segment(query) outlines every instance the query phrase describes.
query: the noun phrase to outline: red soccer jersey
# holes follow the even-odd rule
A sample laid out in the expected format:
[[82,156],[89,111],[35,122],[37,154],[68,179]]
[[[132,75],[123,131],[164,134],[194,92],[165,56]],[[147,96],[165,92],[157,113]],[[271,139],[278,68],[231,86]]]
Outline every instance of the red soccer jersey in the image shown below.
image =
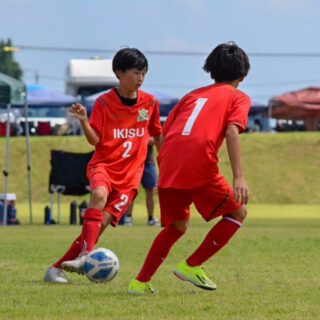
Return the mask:
[[123,105],[114,88],[103,94],[95,101],[89,122],[92,128],[96,131],[100,138],[99,142],[95,147],[95,151],[88,165],[88,170],[99,166],[103,166],[109,176],[112,187],[119,191],[133,189],[138,189],[143,171],[144,162],[146,157],[148,140],[150,136],[157,136],[161,134],[161,130],[158,101],[151,95],[140,90],[138,92],[137,103],[132,106]]
[[241,133],[245,130],[247,122],[247,118],[250,106],[250,99],[246,94],[230,85],[225,83],[219,83],[200,88],[193,91],[183,97],[170,113],[163,127],[163,133],[165,138],[160,150],[158,158],[159,168],[159,178],[158,183],[159,187],[164,188],[195,189],[211,181],[219,172],[217,154],[225,136],[226,128],[228,124],[236,124],[239,128]]

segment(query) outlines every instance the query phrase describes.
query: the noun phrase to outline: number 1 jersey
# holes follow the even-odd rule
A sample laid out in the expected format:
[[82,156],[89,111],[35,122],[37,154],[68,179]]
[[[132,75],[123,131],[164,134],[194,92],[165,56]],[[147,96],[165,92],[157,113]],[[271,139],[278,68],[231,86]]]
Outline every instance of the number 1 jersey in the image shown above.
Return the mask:
[[147,151],[147,147],[150,136],[159,136],[161,132],[158,101],[151,95],[138,89],[137,103],[131,106],[123,105],[114,88],[109,91],[101,95],[95,102],[89,121],[90,125],[96,132],[100,139],[99,143],[95,146],[95,151],[88,165],[88,171],[98,166],[104,167],[106,172],[109,176],[112,187],[119,191],[133,189],[138,189],[142,174]]
[[159,172],[158,186],[162,188],[195,189],[213,180],[219,174],[218,163],[218,151],[222,143],[225,136],[225,132],[228,124],[234,124],[238,126],[240,133],[244,131],[246,127],[248,114],[250,107],[250,98],[243,92],[226,83],[217,83],[212,85],[200,88],[191,92],[182,98],[170,113],[163,127],[164,141],[162,145],[158,156]]

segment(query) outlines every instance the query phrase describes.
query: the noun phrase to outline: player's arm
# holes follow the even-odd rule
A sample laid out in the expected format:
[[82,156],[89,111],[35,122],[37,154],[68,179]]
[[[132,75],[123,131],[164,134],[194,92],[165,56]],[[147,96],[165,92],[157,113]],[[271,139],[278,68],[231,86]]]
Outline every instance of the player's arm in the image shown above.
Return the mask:
[[149,133],[150,134],[149,145],[155,145],[157,150],[158,151],[159,151],[162,141],[161,137],[162,131],[162,130],[160,122],[159,104],[157,100],[156,99],[156,103],[153,109],[150,119],[148,127]]
[[163,140],[163,136],[161,135],[157,135],[159,136],[150,137],[153,138],[154,142],[154,146],[155,145],[158,152],[159,152],[160,148],[161,145]]
[[233,175],[233,181],[234,197],[241,201],[242,204],[247,204],[249,198],[248,187],[246,182],[244,178],[241,161],[241,153],[239,133],[239,129],[237,125],[233,124],[228,124],[226,131],[226,140],[228,153],[232,169]]
[[159,136],[152,136],[149,138],[148,145],[151,146],[155,145],[158,152],[159,152],[160,147],[162,143],[164,137],[161,135],[157,135]]
[[92,145],[96,145],[99,141],[99,137],[89,124],[86,108],[82,105],[78,103],[77,104],[73,104],[69,109],[70,114],[75,118],[79,119],[84,132],[86,138],[88,142]]

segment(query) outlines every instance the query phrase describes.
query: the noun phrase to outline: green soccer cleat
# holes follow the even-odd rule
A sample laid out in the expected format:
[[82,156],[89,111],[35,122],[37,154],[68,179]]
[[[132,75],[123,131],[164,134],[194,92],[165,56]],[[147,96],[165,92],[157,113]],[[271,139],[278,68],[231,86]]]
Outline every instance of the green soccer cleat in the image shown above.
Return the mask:
[[182,280],[191,282],[194,285],[206,290],[214,290],[217,288],[215,284],[209,279],[204,270],[202,266],[196,266],[192,267],[188,265],[187,265],[186,261],[181,261],[173,272],[176,276]]
[[135,279],[130,282],[128,290],[128,293],[133,294],[144,294],[153,293],[156,291],[152,288],[150,280],[149,282],[141,282]]

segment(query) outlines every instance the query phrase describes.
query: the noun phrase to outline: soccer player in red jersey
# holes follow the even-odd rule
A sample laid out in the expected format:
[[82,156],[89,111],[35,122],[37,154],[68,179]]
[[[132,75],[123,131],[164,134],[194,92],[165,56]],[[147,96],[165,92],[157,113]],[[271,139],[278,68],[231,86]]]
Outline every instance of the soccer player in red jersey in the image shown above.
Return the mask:
[[[150,282],[153,275],[167,256],[172,246],[186,231],[189,225],[190,205],[194,204],[204,220],[209,221],[217,217],[222,216],[221,220],[214,225],[198,248],[184,261],[180,262],[173,272],[180,279],[188,281],[201,288],[213,291],[217,287],[208,277],[201,265],[222,248],[240,227],[247,213],[245,206],[248,201],[248,189],[242,170],[239,134],[245,131],[250,103],[250,98],[243,92],[236,88],[248,73],[250,66],[246,53],[233,42],[221,44],[214,49],[207,58],[203,68],[215,80],[214,84],[194,90],[182,98],[170,113],[163,127],[164,140],[158,156],[159,172],[158,189],[161,212],[161,224],[165,227],[154,240],[143,265],[136,279],[132,280],[128,288],[128,293],[143,293],[154,292]],[[219,172],[217,153],[225,137],[233,175],[233,189]]]
[[143,83],[148,67],[147,59],[139,50],[132,48],[124,48],[117,52],[113,59],[113,70],[119,80],[119,86],[103,94],[96,100],[89,121],[87,115],[86,108],[80,104],[72,105],[69,110],[72,116],[80,120],[85,136],[89,143],[95,146],[95,151],[87,167],[87,174],[90,184],[91,194],[89,206],[84,215],[84,222],[81,233],[74,241],[63,257],[47,269],[44,280],[54,282],[69,282],[62,270],[83,274],[83,265],[85,254],[92,250],[99,236],[108,225],[116,226],[121,217],[137,194],[144,166],[149,138],[153,135],[157,149],[159,149],[161,130],[158,101],[151,95],[138,89]]

